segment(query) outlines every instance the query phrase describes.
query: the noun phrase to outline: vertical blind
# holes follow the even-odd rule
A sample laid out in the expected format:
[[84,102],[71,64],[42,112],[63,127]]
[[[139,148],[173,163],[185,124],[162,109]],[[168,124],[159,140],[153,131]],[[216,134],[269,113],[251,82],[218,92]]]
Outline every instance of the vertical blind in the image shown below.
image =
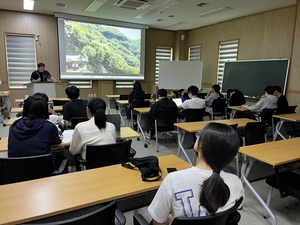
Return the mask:
[[171,61],[172,59],[172,48],[170,47],[156,47],[156,53],[155,58],[156,56],[155,73],[155,85],[158,86],[159,78],[159,62],[160,60],[164,60]]
[[36,59],[35,40],[35,36],[26,35],[22,35],[6,34],[6,48],[7,68],[8,74],[9,88],[26,88],[25,84],[30,82],[31,73],[36,69]]
[[224,67],[225,62],[230,61],[235,61],[237,60],[238,48],[238,40],[234,40],[232,41],[224,42],[220,42],[219,47],[218,67],[217,80],[219,85],[221,86],[222,84],[223,79]]
[[201,58],[201,46],[191,46],[193,47],[189,47],[189,61],[197,61],[198,59],[198,62]]

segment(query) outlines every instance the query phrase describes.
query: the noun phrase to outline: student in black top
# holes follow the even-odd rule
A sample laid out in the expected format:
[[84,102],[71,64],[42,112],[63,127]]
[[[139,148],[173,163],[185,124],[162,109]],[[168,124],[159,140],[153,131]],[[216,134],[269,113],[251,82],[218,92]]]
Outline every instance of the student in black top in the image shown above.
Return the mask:
[[228,102],[230,106],[240,106],[246,103],[246,101],[244,95],[240,90],[236,89],[228,89],[227,92],[227,97],[229,100]]
[[127,115],[127,119],[131,119],[131,114],[132,102],[137,100],[140,101],[144,101],[145,99],[145,93],[142,89],[142,86],[140,82],[134,82],[133,87],[133,89],[128,98],[129,105],[126,109]]
[[287,110],[288,104],[287,98],[283,95],[282,94],[281,87],[277,85],[273,87],[274,89],[275,90],[273,96],[274,94],[277,98],[278,97],[277,105],[276,114],[280,114],[289,113],[285,110]]
[[70,100],[70,102],[66,103],[63,108],[63,119],[65,122],[65,126],[67,127],[71,127],[71,118],[74,117],[87,117],[86,109],[88,101],[86,100],[79,99],[80,90],[75,86],[72,86],[65,89],[65,92]]
[[31,80],[31,83],[46,82],[59,82],[46,70],[45,69],[45,64],[43,63],[38,63],[37,65],[38,69],[32,72],[30,80]]
[[151,134],[147,137],[150,139],[155,134],[154,119],[151,117],[156,117],[158,108],[159,109],[171,109],[173,108],[177,110],[178,109],[177,106],[174,101],[173,101],[168,98],[167,97],[167,91],[164,89],[159,89],[157,93],[158,99],[158,100],[151,108],[149,114],[149,120],[148,133],[150,133]]

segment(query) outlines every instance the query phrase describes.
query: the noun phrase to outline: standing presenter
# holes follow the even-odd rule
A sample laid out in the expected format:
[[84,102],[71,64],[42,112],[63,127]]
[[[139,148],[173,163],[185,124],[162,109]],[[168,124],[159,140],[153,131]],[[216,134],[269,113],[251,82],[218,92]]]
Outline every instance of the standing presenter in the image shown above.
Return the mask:
[[46,70],[45,69],[45,64],[43,63],[38,63],[37,65],[38,69],[32,72],[30,80],[31,80],[31,83],[46,82],[59,82]]

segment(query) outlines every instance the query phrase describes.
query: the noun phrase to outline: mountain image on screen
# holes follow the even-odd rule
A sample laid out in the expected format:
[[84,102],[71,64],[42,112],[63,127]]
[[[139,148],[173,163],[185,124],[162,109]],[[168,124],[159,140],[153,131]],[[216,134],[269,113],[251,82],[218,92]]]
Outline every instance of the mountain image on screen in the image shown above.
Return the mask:
[[115,74],[140,74],[140,57],[141,35],[139,34],[134,37],[135,30],[128,28],[117,28],[112,26],[108,26],[65,20],[65,43],[66,65],[66,72],[78,73]]

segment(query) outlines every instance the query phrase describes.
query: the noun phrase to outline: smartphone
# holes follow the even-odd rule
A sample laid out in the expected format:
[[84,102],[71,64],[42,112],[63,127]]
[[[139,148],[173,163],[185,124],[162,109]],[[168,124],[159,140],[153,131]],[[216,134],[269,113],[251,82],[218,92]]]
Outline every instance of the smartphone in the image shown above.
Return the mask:
[[170,173],[178,170],[175,168],[167,168],[168,173]]

